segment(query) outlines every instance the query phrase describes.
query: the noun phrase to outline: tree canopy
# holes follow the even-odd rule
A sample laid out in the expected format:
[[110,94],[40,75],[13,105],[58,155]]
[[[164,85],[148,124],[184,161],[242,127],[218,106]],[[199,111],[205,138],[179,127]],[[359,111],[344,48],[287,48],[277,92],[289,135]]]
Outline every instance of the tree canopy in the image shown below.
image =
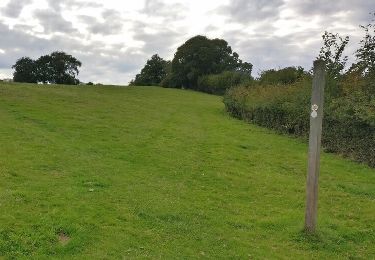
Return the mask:
[[349,37],[342,38],[339,34],[333,34],[326,31],[322,36],[323,40],[323,45],[320,51],[318,58],[324,60],[326,65],[326,69],[328,73],[328,76],[332,78],[337,80],[340,76],[342,72],[345,67],[348,57],[342,55],[349,41]]
[[36,83],[37,81],[35,62],[35,61],[28,57],[23,57],[19,59],[18,59],[16,63],[12,67],[15,71],[13,75],[13,78],[14,82],[19,82]]
[[151,58],[152,59],[147,60],[146,64],[139,74],[137,74],[134,80],[130,82],[130,85],[146,86],[159,85],[164,78],[166,77],[167,73],[167,68],[169,61],[166,61],[160,57],[159,56],[158,54],[154,54]]
[[172,61],[172,77],[174,81],[174,85],[187,88],[196,88],[198,79],[201,75],[218,74],[224,71],[240,71],[251,74],[252,66],[250,63],[243,62],[239,59],[239,55],[235,52],[232,52],[231,48],[225,40],[221,39],[209,39],[204,36],[199,35],[190,39],[178,48]]
[[204,36],[199,35],[190,39],[180,46],[177,50],[172,61],[165,61],[156,54],[151,57],[139,74],[136,75],[135,79],[130,82],[130,85],[161,85],[167,87],[181,87],[193,89],[199,89],[198,82],[200,77],[207,75],[215,75],[224,72],[239,72],[233,75],[243,74],[244,78],[251,78],[252,64],[242,61],[237,53],[232,51],[232,49],[224,39],[209,39]]
[[36,60],[32,60],[32,59],[28,57],[22,57],[11,67],[15,70],[13,78],[15,82],[21,82],[34,83],[38,82],[58,84],[78,84],[79,80],[76,78],[79,73],[79,68],[82,64],[81,62],[71,55],[61,52],[56,51],[48,55],[42,56]]
[[[357,63],[353,67],[357,67],[363,74],[368,76],[375,77],[375,19],[370,24],[364,25],[359,26],[364,30],[365,34],[364,38],[360,42],[360,47],[357,49],[355,54]],[[372,14],[375,16],[375,13]]]

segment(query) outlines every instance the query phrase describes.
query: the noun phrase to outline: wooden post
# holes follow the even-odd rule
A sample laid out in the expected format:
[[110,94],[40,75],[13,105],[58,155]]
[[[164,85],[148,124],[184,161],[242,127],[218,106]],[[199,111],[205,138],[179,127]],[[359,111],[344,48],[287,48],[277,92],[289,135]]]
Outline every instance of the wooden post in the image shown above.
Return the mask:
[[320,165],[320,153],[322,129],[324,95],[325,75],[325,62],[321,60],[314,60],[312,93],[311,102],[310,127],[308,161],[308,168],[306,192],[306,201],[305,224],[305,230],[310,233],[315,232],[316,227],[318,192],[318,181]]

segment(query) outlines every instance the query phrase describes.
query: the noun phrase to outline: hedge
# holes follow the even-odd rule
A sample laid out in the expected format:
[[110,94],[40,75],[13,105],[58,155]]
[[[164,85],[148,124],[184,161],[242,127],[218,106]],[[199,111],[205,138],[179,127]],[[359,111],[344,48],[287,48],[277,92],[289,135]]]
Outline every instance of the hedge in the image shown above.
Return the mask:
[[[236,117],[279,132],[299,136],[307,140],[309,129],[310,97],[311,89],[311,79],[305,77],[305,79],[292,85],[252,86],[248,87],[244,86],[233,87],[227,91],[224,97],[224,101],[226,109],[230,114]],[[375,86],[374,82],[368,82],[365,88],[354,87],[347,93],[336,98],[327,98],[324,107],[323,132],[322,144],[325,151],[337,153],[345,156],[357,161],[365,163],[375,168]]]
[[198,80],[197,90],[200,91],[212,94],[220,95],[224,95],[227,89],[233,86],[244,84],[248,84],[252,81],[252,77],[249,75],[241,72],[233,71],[225,71],[219,74],[212,74],[200,76]]

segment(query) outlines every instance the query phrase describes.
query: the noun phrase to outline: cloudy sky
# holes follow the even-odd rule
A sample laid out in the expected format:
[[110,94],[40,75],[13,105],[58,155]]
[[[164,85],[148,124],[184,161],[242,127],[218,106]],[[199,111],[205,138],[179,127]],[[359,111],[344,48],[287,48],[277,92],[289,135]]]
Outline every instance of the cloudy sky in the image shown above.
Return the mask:
[[12,77],[11,67],[19,57],[26,56],[35,58],[56,50],[64,51],[78,58],[83,63],[79,76],[80,80],[116,84],[127,84],[143,66],[148,58],[156,53],[166,59],[172,59],[176,48],[191,37],[199,34],[214,38],[226,39],[243,60],[254,64],[253,76],[257,76],[260,70],[295,65],[300,65],[309,69],[322,44],[321,36],[325,30],[350,36],[350,42],[347,54],[352,55],[362,34],[358,24],[367,24],[371,19],[369,13],[375,11],[375,4],[374,0],[185,0],[8,0],[0,0],[0,78]]

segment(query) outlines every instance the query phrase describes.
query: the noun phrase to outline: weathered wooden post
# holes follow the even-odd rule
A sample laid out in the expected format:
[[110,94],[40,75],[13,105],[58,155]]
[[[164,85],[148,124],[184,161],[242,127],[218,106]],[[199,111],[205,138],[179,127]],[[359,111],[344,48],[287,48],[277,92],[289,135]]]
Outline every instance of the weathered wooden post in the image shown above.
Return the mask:
[[325,75],[325,62],[322,60],[314,60],[312,92],[311,103],[310,126],[309,142],[308,163],[308,168],[306,192],[306,201],[305,224],[305,230],[310,233],[315,232],[316,227],[318,192],[318,181],[320,165],[320,153],[322,129],[323,109],[324,97]]

